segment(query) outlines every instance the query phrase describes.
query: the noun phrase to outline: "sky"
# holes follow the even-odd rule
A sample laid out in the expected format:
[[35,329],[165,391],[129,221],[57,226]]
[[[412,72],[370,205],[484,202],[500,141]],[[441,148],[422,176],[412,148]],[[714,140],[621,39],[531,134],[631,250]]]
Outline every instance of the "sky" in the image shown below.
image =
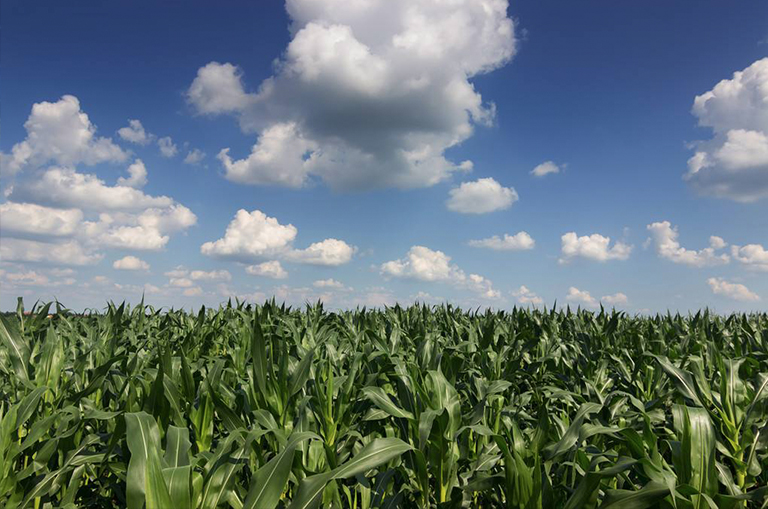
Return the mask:
[[473,0],[296,0],[259,2],[147,1],[120,2],[4,0],[0,6],[0,309],[56,299],[72,309],[103,308],[107,301],[144,301],[162,308],[213,306],[232,298],[259,302],[272,297],[296,306],[321,300],[330,308],[448,302],[467,308],[530,306],[615,307],[633,313],[765,310],[768,299],[768,3],[703,1],[597,2]]

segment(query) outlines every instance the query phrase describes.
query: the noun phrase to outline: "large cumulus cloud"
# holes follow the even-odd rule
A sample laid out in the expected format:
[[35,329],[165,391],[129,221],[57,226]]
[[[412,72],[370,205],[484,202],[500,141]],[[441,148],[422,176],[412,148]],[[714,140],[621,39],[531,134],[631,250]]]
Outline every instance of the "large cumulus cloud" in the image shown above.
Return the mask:
[[755,62],[745,69],[734,73],[733,78],[722,80],[711,90],[695,98],[692,112],[699,118],[699,125],[712,128],[714,135],[711,140],[697,143],[694,155],[688,160],[688,170],[684,177],[694,188],[702,194],[744,202],[750,202],[768,197],[768,57]]
[[507,0],[459,0],[448,2],[433,0],[375,0],[353,3],[330,0],[287,0],[292,39],[278,63],[274,75],[263,81],[256,91],[249,91],[236,64],[211,62],[199,70],[187,93],[191,105],[201,114],[235,114],[243,130],[258,135],[251,154],[233,155],[225,148],[218,154],[229,179],[243,183],[300,187],[316,176],[335,188],[348,189],[375,187],[419,187],[432,185],[448,177],[453,172],[471,169],[471,163],[449,161],[444,152],[471,136],[475,126],[493,121],[494,105],[484,101],[471,82],[473,76],[491,71],[507,63],[515,51],[514,24],[507,16]]

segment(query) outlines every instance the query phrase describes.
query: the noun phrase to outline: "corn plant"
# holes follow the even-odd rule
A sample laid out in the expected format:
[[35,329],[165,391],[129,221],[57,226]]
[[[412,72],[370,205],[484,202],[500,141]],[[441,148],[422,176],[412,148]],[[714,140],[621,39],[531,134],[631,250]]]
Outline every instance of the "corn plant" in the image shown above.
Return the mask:
[[259,305],[237,302],[190,312],[109,303],[104,310],[75,313],[56,302],[24,309],[21,299],[16,311],[0,317],[0,506],[27,508],[73,507],[286,509],[463,508],[768,508],[768,314],[718,316],[705,311],[692,315],[631,316],[617,311],[552,310],[466,311],[446,305],[329,312],[319,303],[299,310],[269,301]]

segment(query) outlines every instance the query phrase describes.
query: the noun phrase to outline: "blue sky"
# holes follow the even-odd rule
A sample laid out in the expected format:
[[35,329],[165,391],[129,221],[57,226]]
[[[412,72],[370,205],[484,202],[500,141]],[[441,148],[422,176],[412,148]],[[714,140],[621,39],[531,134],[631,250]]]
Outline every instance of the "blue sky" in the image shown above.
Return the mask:
[[272,296],[296,304],[320,298],[332,307],[448,300],[463,306],[570,305],[614,305],[632,312],[698,309],[706,305],[719,311],[765,309],[768,289],[768,4],[698,1],[629,3],[528,1],[514,2],[353,2],[293,0],[286,2],[27,2],[7,0],[0,6],[2,195],[0,207],[0,308],[12,308],[16,299],[58,299],[72,308],[101,307],[108,300],[146,300],[159,306],[189,307],[219,303],[231,296],[260,300]]

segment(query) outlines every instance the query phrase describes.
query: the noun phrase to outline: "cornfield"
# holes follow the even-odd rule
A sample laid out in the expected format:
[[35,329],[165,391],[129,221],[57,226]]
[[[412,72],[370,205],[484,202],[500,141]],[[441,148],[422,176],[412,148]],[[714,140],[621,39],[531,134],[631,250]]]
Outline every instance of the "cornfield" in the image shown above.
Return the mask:
[[618,311],[549,310],[465,311],[445,305],[329,312],[319,304],[296,310],[271,302],[258,306],[237,302],[197,313],[110,304],[104,312],[77,315],[51,303],[0,317],[0,504],[6,507],[246,508],[251,509],[332,507],[337,508],[766,508],[768,501],[768,314],[719,316],[705,311],[692,315],[629,316]]

